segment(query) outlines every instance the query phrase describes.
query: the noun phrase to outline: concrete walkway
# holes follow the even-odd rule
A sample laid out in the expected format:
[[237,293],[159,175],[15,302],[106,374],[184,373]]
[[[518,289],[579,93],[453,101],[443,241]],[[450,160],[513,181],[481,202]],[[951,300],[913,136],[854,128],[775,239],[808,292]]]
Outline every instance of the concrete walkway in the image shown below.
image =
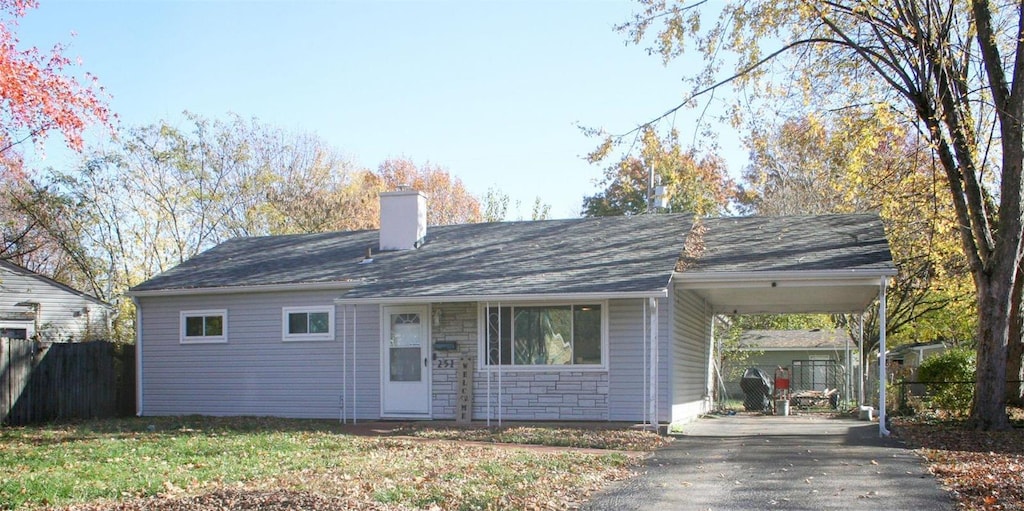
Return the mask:
[[678,437],[671,445],[656,452],[640,476],[616,485],[597,495],[583,508],[591,510],[772,510],[952,510],[952,501],[929,474],[920,458],[894,441],[879,439],[877,423],[812,416],[777,417],[753,415],[707,417],[684,427],[684,436]]

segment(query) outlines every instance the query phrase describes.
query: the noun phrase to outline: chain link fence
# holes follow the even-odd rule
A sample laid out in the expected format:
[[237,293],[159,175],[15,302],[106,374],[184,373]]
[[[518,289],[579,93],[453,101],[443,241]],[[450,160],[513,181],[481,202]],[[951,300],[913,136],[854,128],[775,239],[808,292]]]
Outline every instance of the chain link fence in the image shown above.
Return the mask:
[[[793,360],[785,369],[789,369],[790,387],[789,395],[791,406],[802,409],[835,409],[843,402],[856,400],[856,375],[848,375],[845,366],[834,360]],[[719,373],[716,388],[716,400],[719,409],[738,411],[771,411],[770,398],[775,394],[774,381],[778,366],[749,365],[735,366],[724,365]],[[757,392],[744,391],[744,376],[750,374],[752,369],[767,375],[768,380],[767,401]],[[747,379],[747,390],[759,388],[752,379]]]

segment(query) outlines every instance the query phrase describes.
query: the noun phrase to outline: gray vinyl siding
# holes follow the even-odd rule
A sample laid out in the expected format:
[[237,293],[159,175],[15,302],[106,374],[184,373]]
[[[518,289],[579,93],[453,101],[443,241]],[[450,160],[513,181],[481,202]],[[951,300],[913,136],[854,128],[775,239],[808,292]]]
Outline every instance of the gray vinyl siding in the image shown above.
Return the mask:
[[[338,306],[336,310],[336,321],[340,318],[346,331],[345,335],[337,337],[346,347],[345,362],[345,380],[347,385],[345,395],[346,417],[352,419],[354,410],[356,419],[379,419],[381,414],[381,326],[381,306],[373,304]],[[353,345],[353,331],[355,341]]]
[[[674,293],[674,307],[672,353],[673,369],[672,394],[673,406],[692,405],[705,401],[708,397],[708,387],[711,328],[713,316],[710,309],[696,293],[678,288]],[[680,416],[672,419],[679,420]]]
[[79,341],[103,337],[107,332],[108,318],[110,311],[108,306],[98,301],[70,291],[47,280],[34,275],[11,271],[0,268],[0,314],[15,312],[26,312],[32,310],[26,307],[17,307],[16,303],[27,302],[35,302],[40,304],[38,317],[36,322],[37,334],[42,340],[54,342],[71,341]]
[[[645,397],[650,375],[645,376],[645,368],[649,363],[650,353],[645,350],[644,343],[645,326],[649,330],[649,321],[644,319],[644,299],[614,300],[609,303],[610,314],[609,323],[609,421],[639,421],[644,418],[648,405]],[[667,420],[669,415],[671,353],[668,341],[672,336],[669,324],[669,301],[660,298],[658,305],[659,370],[658,374],[659,420]]]
[[[310,293],[272,293],[179,297],[141,298],[142,316],[141,373],[142,415],[265,415],[308,418],[331,418],[340,416],[341,370],[340,314],[335,314],[335,341],[282,342],[282,307],[307,306],[332,306],[337,292],[314,292]],[[214,344],[181,344],[179,338],[180,311],[205,309],[227,309],[227,342]],[[363,350],[364,361],[371,363],[373,359],[369,350]],[[360,413],[370,408],[361,403]],[[373,323],[371,315],[367,314],[366,323]]]
[[[335,306],[335,341],[282,342],[281,307],[334,305],[335,291],[179,297],[141,297],[143,415],[264,415],[317,418],[357,417],[362,420],[381,417],[381,305]],[[455,367],[440,367],[445,359],[468,358],[474,369],[473,416],[475,420],[497,419],[499,415],[505,420],[611,420],[640,421],[644,415],[644,395],[643,300],[613,300],[608,303],[608,370],[504,370],[499,381],[498,373],[478,370],[477,360],[479,347],[478,303],[433,304],[432,309],[440,312],[438,325],[431,325],[432,419],[454,419],[457,397]],[[181,310],[227,309],[227,344],[180,344],[179,329]],[[670,410],[669,301],[659,300],[660,420],[667,420]],[[459,350],[452,352],[433,352],[433,342],[456,341]]]

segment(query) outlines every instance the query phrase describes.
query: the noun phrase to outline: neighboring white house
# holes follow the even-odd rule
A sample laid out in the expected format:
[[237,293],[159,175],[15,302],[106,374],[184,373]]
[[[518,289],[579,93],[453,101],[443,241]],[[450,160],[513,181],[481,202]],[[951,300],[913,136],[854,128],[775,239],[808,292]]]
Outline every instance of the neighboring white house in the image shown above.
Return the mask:
[[870,214],[803,217],[694,219],[692,215],[673,214],[436,226],[426,228],[426,197],[412,190],[382,194],[381,230],[231,239],[130,290],[137,304],[139,415],[261,415],[299,417],[512,420],[685,421],[711,408],[713,316],[718,313],[860,312],[875,300],[886,277],[895,273],[880,219]]
[[922,361],[945,352],[949,347],[945,342],[920,342],[915,343],[902,345],[889,351],[888,357],[891,363],[902,365],[905,369],[914,370],[921,365]]
[[102,300],[64,285],[49,278],[7,261],[0,260],[0,337],[19,339],[36,339],[53,342],[78,341],[103,337],[109,330],[114,308]]

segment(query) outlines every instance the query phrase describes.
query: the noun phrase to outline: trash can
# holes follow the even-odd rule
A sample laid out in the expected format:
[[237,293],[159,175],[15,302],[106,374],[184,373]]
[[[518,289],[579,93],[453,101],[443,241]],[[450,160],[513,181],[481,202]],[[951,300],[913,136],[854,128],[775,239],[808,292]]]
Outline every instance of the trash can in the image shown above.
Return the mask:
[[744,393],[744,409],[748,411],[758,411],[768,413],[772,412],[771,396],[772,392],[771,379],[763,370],[752,366],[745,371],[741,380],[740,386]]
[[790,403],[788,399],[775,399],[775,407],[774,411],[776,416],[788,416],[789,414]]

